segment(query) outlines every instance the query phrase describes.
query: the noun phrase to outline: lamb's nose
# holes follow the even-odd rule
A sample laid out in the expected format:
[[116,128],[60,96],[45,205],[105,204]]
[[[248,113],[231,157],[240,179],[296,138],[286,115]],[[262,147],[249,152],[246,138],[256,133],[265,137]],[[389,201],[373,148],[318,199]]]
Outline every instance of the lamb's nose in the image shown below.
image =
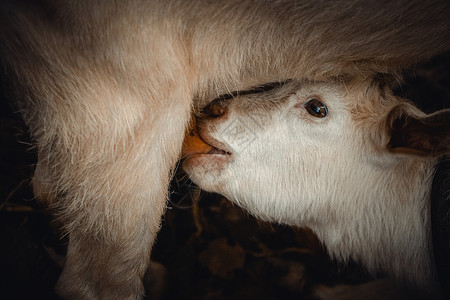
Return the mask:
[[203,108],[201,112],[204,117],[209,118],[218,118],[224,115],[225,115],[228,110],[227,105],[228,100],[219,99],[213,101],[209,104]]

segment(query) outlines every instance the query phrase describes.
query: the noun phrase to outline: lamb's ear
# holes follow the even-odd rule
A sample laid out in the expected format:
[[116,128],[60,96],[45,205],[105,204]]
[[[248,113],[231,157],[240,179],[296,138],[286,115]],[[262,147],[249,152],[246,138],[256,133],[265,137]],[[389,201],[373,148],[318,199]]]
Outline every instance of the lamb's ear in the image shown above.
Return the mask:
[[395,153],[402,153],[419,155],[424,156],[439,156],[450,153],[450,109],[441,110],[429,115],[421,113],[418,109],[411,105],[405,103],[397,106],[392,109],[388,115],[387,120],[387,127],[390,140],[387,146],[388,150]]

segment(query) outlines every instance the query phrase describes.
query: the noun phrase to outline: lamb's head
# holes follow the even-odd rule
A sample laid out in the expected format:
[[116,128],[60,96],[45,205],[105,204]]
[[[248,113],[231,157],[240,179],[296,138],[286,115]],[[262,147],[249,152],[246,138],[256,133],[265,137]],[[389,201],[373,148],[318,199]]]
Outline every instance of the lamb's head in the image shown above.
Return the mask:
[[[350,257],[363,261],[371,270],[380,267],[401,273],[402,263],[390,260],[387,256],[415,258],[428,254],[428,206],[427,200],[436,157],[449,152],[450,110],[445,110],[428,116],[404,100],[393,96],[389,89],[367,81],[345,83],[291,82],[260,93],[247,93],[227,99],[217,99],[204,109],[203,116],[197,120],[197,131],[186,141],[184,167],[191,179],[202,189],[221,194],[261,219],[299,226],[307,226],[314,230],[328,248],[331,254],[343,259]],[[408,265],[409,273],[422,274],[417,276],[429,277],[429,270],[422,261],[416,266]],[[196,139],[205,141],[192,146]]]
[[341,176],[350,174],[354,164],[359,141],[355,138],[348,103],[342,101],[342,91],[333,85],[291,82],[270,90],[259,93],[237,96],[230,99],[217,99],[203,109],[203,118],[198,119],[197,126],[199,137],[213,147],[211,151],[207,149],[199,151],[193,150],[184,161],[184,167],[191,179],[203,189],[222,194],[261,218],[284,223],[300,225],[317,220],[317,214],[329,216],[327,211],[330,195],[338,193],[337,188],[347,195],[345,179]]

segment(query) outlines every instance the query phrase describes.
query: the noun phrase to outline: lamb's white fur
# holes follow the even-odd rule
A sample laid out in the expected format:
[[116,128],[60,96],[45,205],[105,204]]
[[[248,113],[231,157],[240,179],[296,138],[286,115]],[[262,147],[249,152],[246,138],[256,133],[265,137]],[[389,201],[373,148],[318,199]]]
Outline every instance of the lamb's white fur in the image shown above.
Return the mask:
[[[387,92],[382,95],[371,93],[367,85],[356,83],[291,82],[278,88],[261,93],[239,96],[219,103],[227,112],[219,117],[201,119],[198,124],[199,134],[209,140],[222,143],[232,153],[231,157],[218,154],[204,154],[188,156],[183,165],[192,180],[205,190],[222,194],[257,217],[270,221],[311,228],[325,245],[332,256],[342,261],[351,258],[362,263],[371,271],[383,270],[414,283],[426,290],[435,289],[430,236],[430,191],[436,158],[413,155],[392,153],[387,148],[390,132],[386,129],[389,112],[400,103],[418,115],[424,115],[411,105]],[[316,97],[327,105],[329,114],[324,118],[317,118],[309,114],[304,105],[311,97]]]

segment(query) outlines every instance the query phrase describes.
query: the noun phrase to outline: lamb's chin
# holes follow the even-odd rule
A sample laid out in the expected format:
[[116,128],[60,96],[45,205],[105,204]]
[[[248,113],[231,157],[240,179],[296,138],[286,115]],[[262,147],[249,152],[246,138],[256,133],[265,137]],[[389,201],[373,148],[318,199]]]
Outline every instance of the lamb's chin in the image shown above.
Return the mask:
[[183,162],[183,168],[191,180],[193,182],[200,188],[205,191],[210,192],[219,193],[223,175],[227,162],[225,161],[220,161],[220,158],[212,160],[208,157],[204,157],[199,155],[190,157]]

